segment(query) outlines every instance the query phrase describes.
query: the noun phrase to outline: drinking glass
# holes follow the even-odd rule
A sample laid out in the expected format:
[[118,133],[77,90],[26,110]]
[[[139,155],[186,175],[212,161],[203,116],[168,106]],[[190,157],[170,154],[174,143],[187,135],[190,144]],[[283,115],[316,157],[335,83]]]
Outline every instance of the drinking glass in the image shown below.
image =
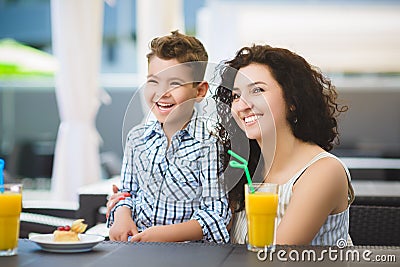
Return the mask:
[[17,254],[18,243],[20,223],[20,215],[22,207],[22,184],[2,184],[0,187],[0,256],[11,256]]
[[[248,250],[257,252],[263,250],[266,252],[275,250],[275,245],[274,241],[275,237],[275,226],[277,215],[278,202],[279,200],[278,193],[279,187],[277,184],[267,183],[253,183],[251,188],[248,184],[245,184],[245,207],[247,223],[248,235],[247,246]],[[255,191],[251,191],[253,187]]]

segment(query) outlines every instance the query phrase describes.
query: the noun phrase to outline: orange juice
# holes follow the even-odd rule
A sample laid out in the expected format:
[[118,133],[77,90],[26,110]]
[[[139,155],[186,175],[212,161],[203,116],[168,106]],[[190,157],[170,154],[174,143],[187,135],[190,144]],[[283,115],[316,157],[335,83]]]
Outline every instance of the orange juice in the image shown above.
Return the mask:
[[6,188],[4,192],[0,192],[0,253],[5,255],[13,255],[12,252],[8,253],[7,251],[11,251],[15,250],[18,244],[19,230],[19,225],[20,215],[22,207],[22,196],[19,184],[19,188],[16,193],[11,191]]
[[278,195],[277,190],[274,192],[257,192],[251,193],[246,190],[245,195],[245,205],[247,221],[248,233],[248,243],[250,250],[257,249],[264,249],[264,247],[272,246],[274,242],[275,228],[275,219],[277,215],[278,199]]

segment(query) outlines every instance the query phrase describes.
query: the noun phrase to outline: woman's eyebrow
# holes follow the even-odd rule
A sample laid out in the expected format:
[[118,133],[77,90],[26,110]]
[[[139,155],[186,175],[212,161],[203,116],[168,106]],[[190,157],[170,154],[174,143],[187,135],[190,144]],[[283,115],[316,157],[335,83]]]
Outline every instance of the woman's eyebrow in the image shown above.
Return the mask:
[[231,89],[233,90],[231,91],[239,91],[241,90],[237,87],[235,87]]
[[268,85],[266,82],[262,81],[258,81],[248,84],[248,87],[251,87],[259,84]]

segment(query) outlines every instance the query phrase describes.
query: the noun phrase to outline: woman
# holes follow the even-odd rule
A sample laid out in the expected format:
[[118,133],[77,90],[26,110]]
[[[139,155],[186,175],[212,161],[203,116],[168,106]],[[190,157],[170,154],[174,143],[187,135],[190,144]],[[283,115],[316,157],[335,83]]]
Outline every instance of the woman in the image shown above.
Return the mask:
[[[235,144],[232,138],[239,132],[234,130],[236,122],[250,140],[249,152],[252,171],[260,164],[253,164],[260,159],[263,166],[262,181],[280,184],[280,198],[278,212],[278,224],[276,236],[277,244],[300,245],[304,244],[321,245],[336,245],[339,240],[348,240],[349,218],[349,207],[354,198],[348,169],[341,161],[329,152],[338,136],[336,117],[348,108],[339,106],[336,102],[337,95],[335,88],[327,78],[298,55],[288,50],[264,45],[240,48],[234,59],[226,62],[221,84],[217,89],[215,97],[221,126],[218,131],[221,139],[226,141],[226,149],[230,148],[239,154],[243,146]],[[235,213],[234,225],[231,234],[232,242],[244,243],[247,230],[243,209],[245,177],[230,191],[230,200]],[[260,150],[263,157],[259,157],[258,149]],[[234,122],[230,119],[232,114]]]

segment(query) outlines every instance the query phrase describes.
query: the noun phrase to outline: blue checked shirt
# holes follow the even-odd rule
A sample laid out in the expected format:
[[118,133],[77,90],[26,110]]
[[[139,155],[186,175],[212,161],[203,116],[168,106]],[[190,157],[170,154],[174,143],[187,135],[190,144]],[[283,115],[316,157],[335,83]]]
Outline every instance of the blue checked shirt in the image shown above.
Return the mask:
[[167,147],[167,139],[158,121],[153,121],[133,128],[128,135],[121,173],[121,191],[129,192],[132,196],[118,202],[111,212],[108,223],[109,228],[113,224],[115,210],[119,207],[126,206],[132,210],[132,215],[139,232],[151,226],[181,223],[193,219],[198,221],[203,231],[203,240],[219,243],[228,243],[230,238],[226,226],[230,222],[231,214],[222,179],[223,176],[219,154],[222,148],[217,139],[208,132],[205,120],[197,116],[196,111],[186,128],[177,132],[171,139],[171,145]]

